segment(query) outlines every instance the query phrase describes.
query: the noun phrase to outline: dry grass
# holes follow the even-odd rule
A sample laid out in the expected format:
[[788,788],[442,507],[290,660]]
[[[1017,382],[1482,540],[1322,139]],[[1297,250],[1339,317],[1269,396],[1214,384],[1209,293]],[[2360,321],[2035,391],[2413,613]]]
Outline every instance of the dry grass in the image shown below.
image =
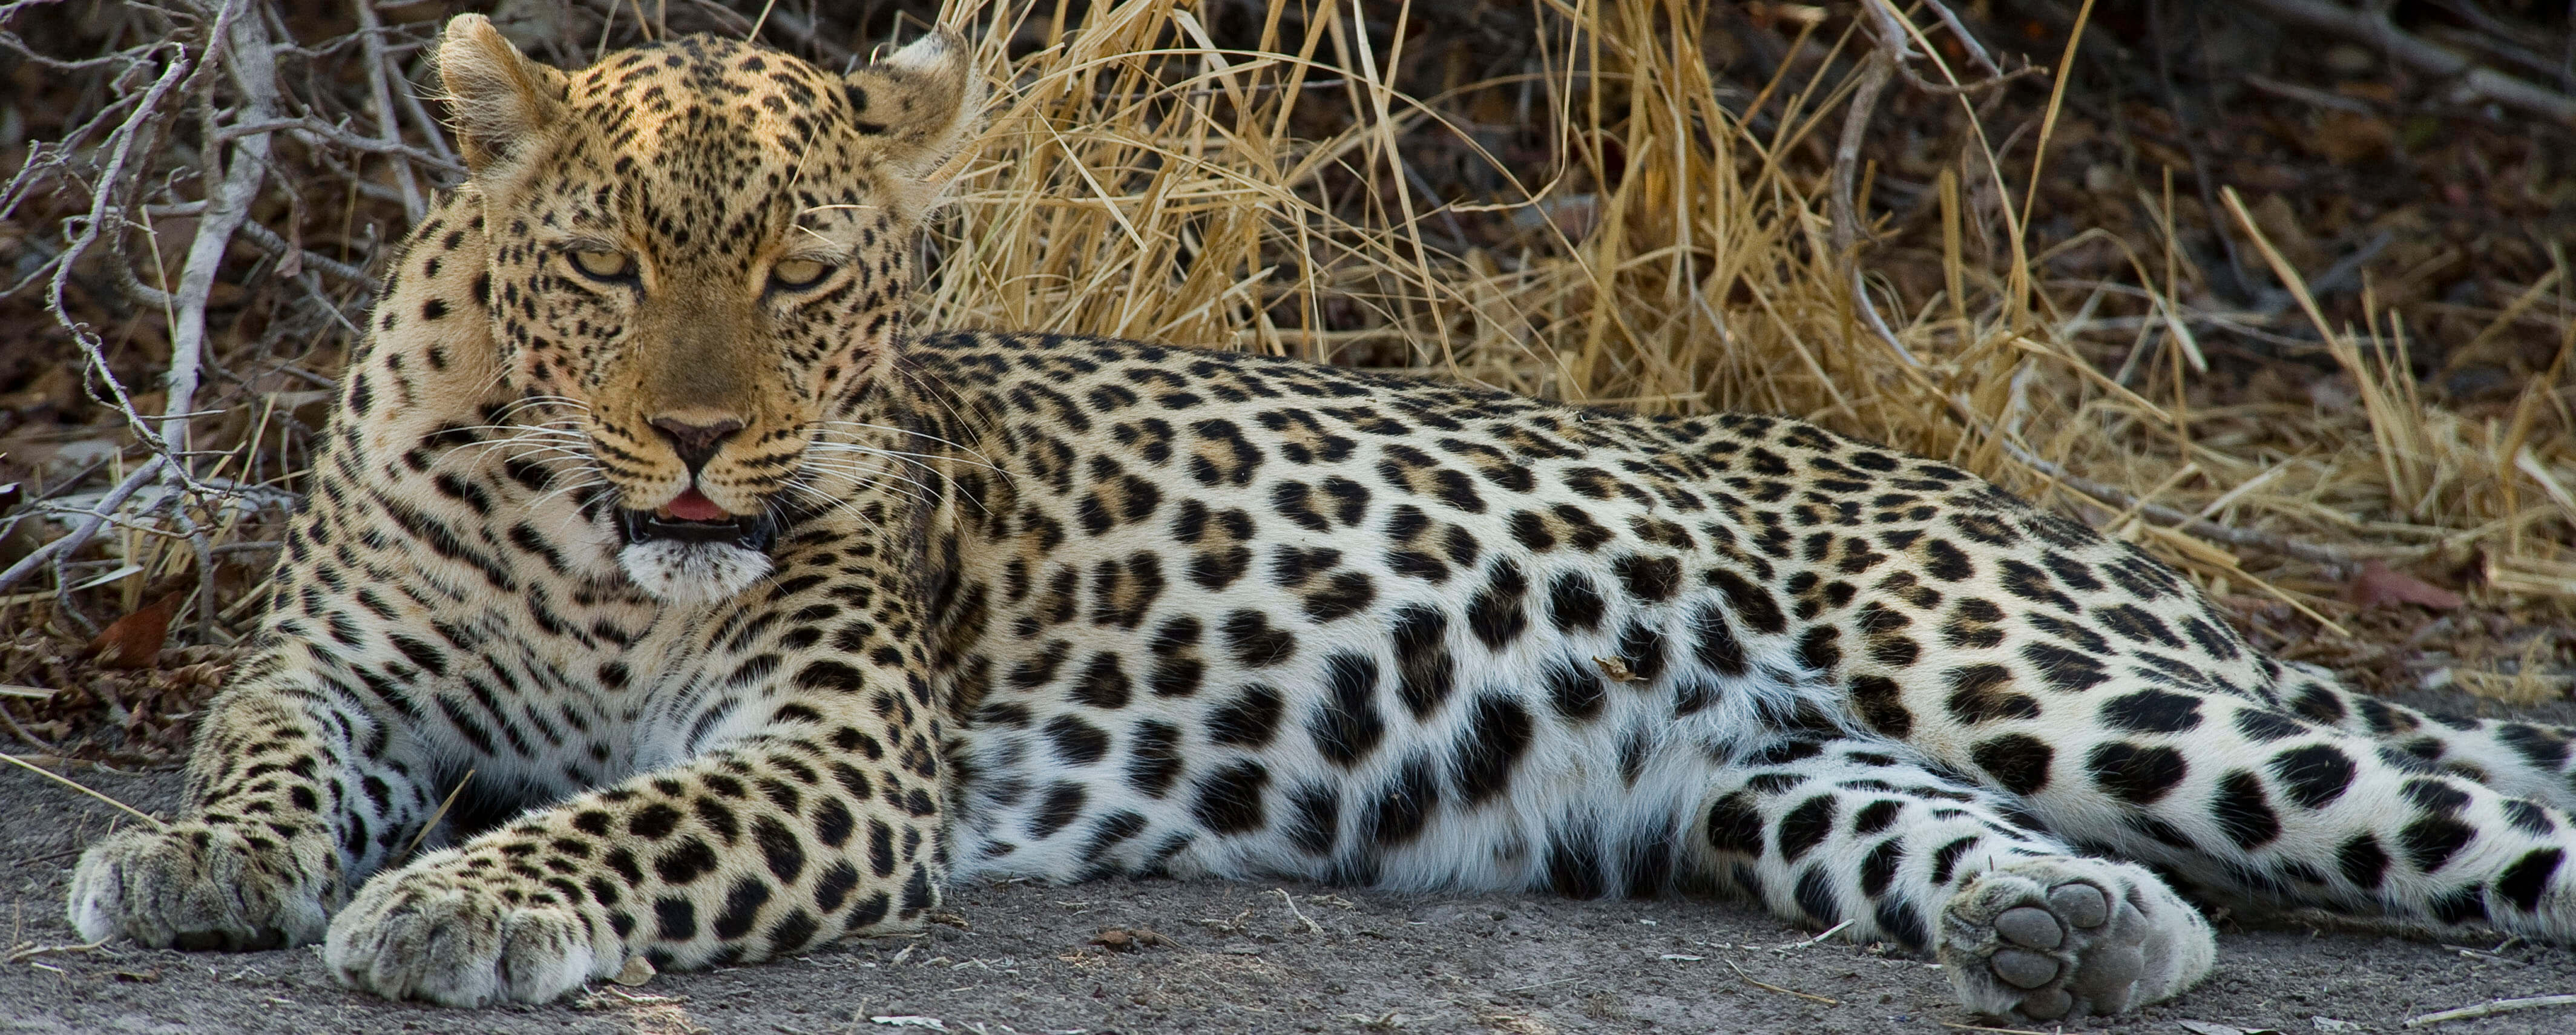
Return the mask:
[[[2408,328],[2382,317],[2365,326],[2331,326],[2312,303],[2316,334],[2350,380],[2351,405],[2189,405],[2206,367],[2177,287],[2199,279],[2178,253],[2132,254],[2125,284],[2044,284],[2015,210],[2028,188],[2001,180],[1990,149],[1974,153],[1939,184],[1945,291],[1913,299],[1873,280],[1870,299],[1893,325],[1893,343],[1870,333],[1831,241],[1830,178],[1815,144],[1837,133],[1849,83],[1831,77],[1753,84],[1754,94],[1712,80],[1698,33],[1708,20],[1697,3],[1549,3],[1538,23],[1536,69],[1506,82],[1458,83],[1454,93],[1513,92],[1562,145],[1558,164],[1518,169],[1485,155],[1510,188],[1487,197],[1428,197],[1405,157],[1426,138],[1477,136],[1388,81],[1404,54],[1352,50],[1338,9],[1322,8],[1294,35],[1270,30],[1254,51],[1211,50],[1189,7],[1144,2],[1102,7],[1075,25],[1030,24],[1012,4],[951,3],[948,17],[983,28],[987,66],[1006,83],[937,238],[945,273],[926,301],[931,323],[1030,327],[1215,344],[1312,358],[1372,360],[1557,399],[1676,412],[1746,409],[1788,413],[1956,462],[2060,506],[2073,505],[2201,575],[2223,594],[2264,584],[2312,605],[2338,575],[2161,527],[2137,501],[2396,567],[2476,563],[2492,601],[2565,613],[2576,606],[2576,461],[2565,360],[2525,386],[2506,419],[2470,420],[2425,401],[2407,372]],[[1442,218],[1501,214],[1537,228],[1506,249],[1457,247]],[[2122,302],[2136,341],[2123,367],[2105,369],[2080,342],[2103,326],[2105,299]],[[1361,116],[1334,134],[1298,137],[1286,105],[1327,91]],[[2515,312],[2574,313],[2563,273],[2534,283]],[[2124,490],[2131,499],[2099,500],[2058,485],[2051,467]],[[2001,269],[1971,262],[1970,222],[2000,242]],[[1009,61],[1000,42],[1032,32],[1043,48]],[[2297,294],[2299,272],[2276,260],[2270,267]]]
[[[1927,260],[1872,243],[1836,248],[1834,160],[1867,37],[1780,5],[1795,59],[1771,82],[1726,82],[1712,74],[1719,12],[1705,0],[1542,0],[1512,17],[1505,68],[1480,67],[1415,24],[1461,25],[1407,5],[1354,6],[1131,0],[1068,11],[1047,3],[952,0],[938,18],[969,33],[1000,88],[931,243],[939,275],[922,290],[925,323],[1063,330],[1237,348],[1447,377],[1568,401],[1670,412],[1782,412],[1951,461],[2150,546],[2228,600],[2284,600],[2330,631],[2352,610],[2334,599],[2362,560],[2459,584],[2482,609],[2560,625],[2576,616],[2576,416],[2569,411],[2576,284],[2564,257],[2472,342],[2554,320],[2558,358],[2501,410],[2454,412],[2420,395],[2406,359],[2419,334],[2364,293],[2363,322],[2333,323],[2270,243],[2262,265],[2300,300],[2314,326],[2266,334],[2309,338],[2342,372],[2299,394],[2221,385],[2198,338],[2247,318],[2205,308],[2204,274],[2175,242],[2179,212],[2269,227],[2234,199],[2213,215],[2164,184],[2137,192],[2157,247],[2101,231],[2036,242],[2032,154],[2049,155],[2048,128],[1998,141],[1974,116],[1980,93],[1945,99],[1969,132],[1933,186],[1934,275],[1896,278],[1889,264]],[[252,570],[278,525],[203,491],[216,483],[296,488],[311,409],[364,299],[329,275],[325,252],[364,264],[362,212],[397,234],[413,181],[439,180],[444,143],[367,95],[374,82],[344,75],[289,86],[340,98],[360,132],[280,139],[283,166],[345,178],[254,210],[253,224],[306,249],[300,264],[263,259],[259,270],[300,292],[263,320],[232,323],[217,416],[196,420],[195,494],[120,512],[106,536],[63,566],[0,593],[0,632],[85,639],[79,607],[132,609],[153,581],[200,575],[192,636],[223,643],[247,630],[257,577],[211,578],[208,557]],[[764,7],[618,5],[602,0],[520,29],[541,55],[575,60],[647,34],[636,16],[743,34]],[[169,287],[187,216],[130,210],[142,281]],[[820,58],[845,54],[803,4],[768,12],[763,37]],[[2079,247],[2120,249],[2125,276],[2051,280],[2052,256]],[[34,195],[12,186],[0,230],[33,239]],[[395,56],[416,82],[428,25],[408,17]],[[174,337],[150,310],[124,313],[118,334],[165,342]],[[0,565],[24,556],[39,525],[0,527]],[[370,125],[411,147],[392,159],[352,141]],[[184,204],[199,188],[179,177],[132,200]],[[1875,165],[1857,165],[1857,211],[1869,217]],[[127,437],[105,480],[150,457]],[[1952,72],[1933,58],[1912,68],[1935,81]]]

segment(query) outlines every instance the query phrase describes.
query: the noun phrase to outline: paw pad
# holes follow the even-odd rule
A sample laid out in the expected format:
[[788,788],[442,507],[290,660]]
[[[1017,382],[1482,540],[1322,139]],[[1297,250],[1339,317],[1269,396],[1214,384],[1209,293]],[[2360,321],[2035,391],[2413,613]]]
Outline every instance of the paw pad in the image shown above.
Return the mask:
[[2069,883],[2057,887],[2049,893],[2050,905],[2057,915],[2079,928],[2090,929],[2098,927],[2108,920],[2110,914],[2107,900],[2102,891],[2087,884]]
[[2025,989],[2037,988],[2056,979],[2060,969],[2058,962],[2047,956],[2022,950],[2007,949],[1996,952],[1990,959],[1990,964],[1997,974],[2010,984]]
[[1997,917],[1994,925],[1998,933],[2007,940],[2024,947],[2043,950],[2055,949],[2063,942],[2064,932],[2056,920],[2047,910],[2031,907],[2021,907],[2005,911]]
[[1941,957],[1964,1004],[1981,1013],[2022,1021],[2048,1021],[2085,1015],[2116,1013],[2170,996],[2206,971],[2209,938],[2205,924],[2168,890],[2129,865],[2076,857],[2026,860],[1983,874],[1955,895],[1943,911]]

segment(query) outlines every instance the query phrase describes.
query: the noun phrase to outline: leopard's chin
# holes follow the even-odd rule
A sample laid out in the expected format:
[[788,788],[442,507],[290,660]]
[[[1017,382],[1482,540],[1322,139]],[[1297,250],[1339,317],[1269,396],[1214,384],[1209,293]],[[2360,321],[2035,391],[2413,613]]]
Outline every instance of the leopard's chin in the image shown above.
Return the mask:
[[775,566],[768,554],[730,543],[668,539],[648,539],[629,543],[618,551],[618,563],[630,580],[649,595],[667,604],[690,606],[710,604],[734,597],[769,575]]
[[766,511],[754,515],[724,516],[716,520],[688,520],[663,512],[620,510],[617,525],[624,544],[617,554],[620,567],[636,585],[658,600],[677,605],[703,605],[733,597],[769,574],[774,566],[768,554],[779,528],[776,519]]

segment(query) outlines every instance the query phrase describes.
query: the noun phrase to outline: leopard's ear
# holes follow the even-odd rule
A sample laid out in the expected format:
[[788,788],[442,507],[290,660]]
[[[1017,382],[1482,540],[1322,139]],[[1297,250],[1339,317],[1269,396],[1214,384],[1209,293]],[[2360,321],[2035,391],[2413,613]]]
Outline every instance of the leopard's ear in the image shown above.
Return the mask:
[[526,58],[481,14],[464,14],[451,19],[438,46],[436,64],[464,159],[475,176],[482,178],[526,155],[533,140],[561,118],[566,105],[567,81],[563,72]]
[[883,157],[901,173],[917,180],[927,178],[952,156],[966,138],[982,105],[985,86],[973,67],[971,50],[964,39],[953,31],[943,28],[843,77],[845,92],[860,132],[884,137]]

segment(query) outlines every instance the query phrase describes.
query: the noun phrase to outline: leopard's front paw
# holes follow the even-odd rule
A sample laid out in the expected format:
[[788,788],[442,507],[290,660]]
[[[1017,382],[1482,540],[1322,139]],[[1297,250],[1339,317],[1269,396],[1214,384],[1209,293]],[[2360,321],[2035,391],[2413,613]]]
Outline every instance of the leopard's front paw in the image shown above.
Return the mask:
[[607,931],[598,929],[553,891],[513,888],[505,877],[463,867],[456,851],[436,854],[368,883],[330,926],[324,954],[331,972],[344,984],[395,999],[416,998],[452,1006],[480,1006],[502,1001],[547,1002],[594,978],[614,973],[623,962],[621,943]]
[[321,938],[329,919],[329,900],[336,896],[336,859],[326,845],[300,844],[248,828],[188,821],[159,830],[128,830],[99,841],[84,853],[71,880],[67,902],[68,919],[83,938],[95,942],[121,934],[147,946],[242,951],[311,943]]
[[2175,996],[2205,976],[2214,958],[2214,936],[2203,918],[2153,875],[2135,865],[2078,857],[2028,859],[1981,874],[1957,893],[1943,910],[1939,956],[1964,1005],[1985,1014],[2026,1022],[2118,1013]]

